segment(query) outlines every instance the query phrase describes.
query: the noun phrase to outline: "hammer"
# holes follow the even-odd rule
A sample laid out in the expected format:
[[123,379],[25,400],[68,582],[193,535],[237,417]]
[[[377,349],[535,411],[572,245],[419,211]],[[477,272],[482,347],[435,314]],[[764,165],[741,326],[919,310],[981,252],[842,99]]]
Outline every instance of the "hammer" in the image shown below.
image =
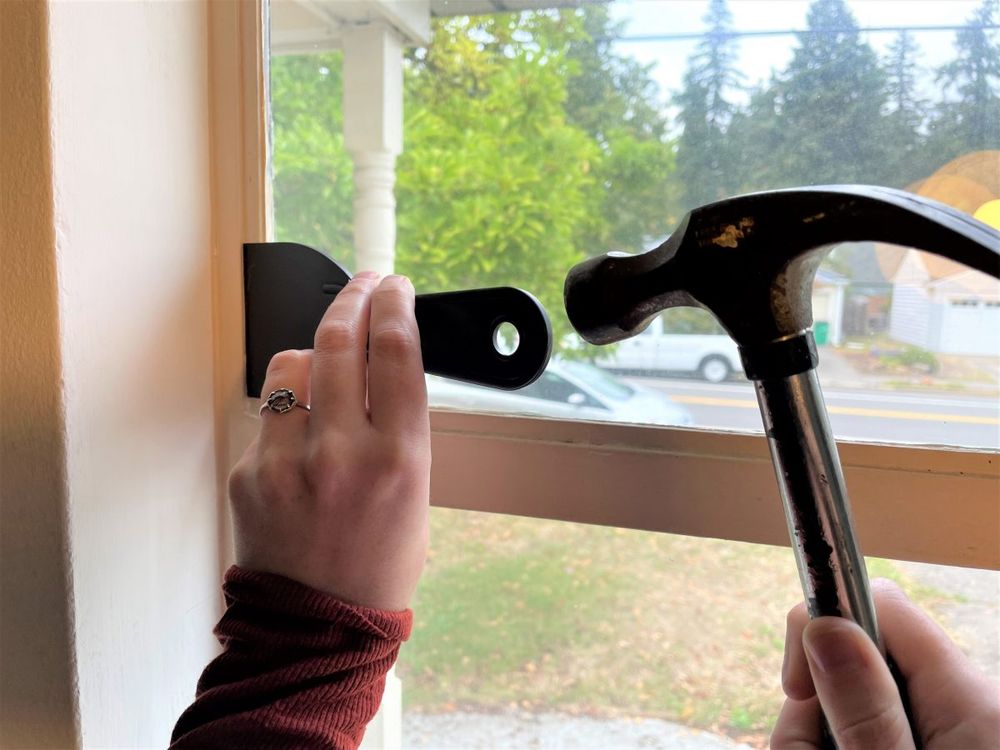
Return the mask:
[[[712,312],[738,345],[746,375],[754,384],[810,618],[842,615],[860,624],[885,656],[863,559],[853,529],[845,483],[816,372],[818,356],[812,331],[811,289],[818,266],[834,244],[849,241],[878,241],[920,249],[949,258],[1000,279],[1000,232],[944,204],[898,190],[872,186],[840,185],[770,191],[738,196],[695,209],[685,216],[676,231],[654,250],[638,255],[611,253],[577,264],[567,276],[564,292],[567,314],[576,331],[591,344],[610,344],[638,334],[664,309],[680,306],[700,307]],[[896,677],[905,702],[905,685]]]

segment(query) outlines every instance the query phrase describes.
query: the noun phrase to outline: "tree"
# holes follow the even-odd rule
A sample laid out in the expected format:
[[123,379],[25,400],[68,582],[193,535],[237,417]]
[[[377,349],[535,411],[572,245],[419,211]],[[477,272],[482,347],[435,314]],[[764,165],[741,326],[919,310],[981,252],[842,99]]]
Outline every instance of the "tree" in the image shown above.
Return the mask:
[[677,167],[682,203],[686,208],[692,208],[737,193],[738,178],[733,169],[736,151],[727,131],[737,109],[727,96],[742,86],[742,75],[735,66],[737,51],[732,40],[732,17],[725,0],[712,0],[704,20],[709,30],[688,63],[682,89],[674,98],[674,104],[679,108],[678,123],[684,128],[678,142]]
[[886,181],[886,145],[881,138],[880,118],[887,103],[887,80],[876,54],[869,45],[861,40],[856,22],[843,0],[815,0],[807,12],[807,30],[797,35],[798,43],[789,66],[781,77],[777,105],[777,126],[782,138],[785,184],[821,184],[842,182],[882,183]]
[[748,106],[735,113],[727,133],[734,158],[731,167],[737,188],[733,192],[738,193],[767,190],[790,186],[787,176],[792,170],[791,160],[795,157],[787,151],[786,135],[782,132],[779,117],[779,106],[782,82],[774,75],[770,81],[751,90]]
[[567,56],[570,68],[565,107],[567,121],[587,132],[601,150],[601,157],[592,165],[595,182],[600,192],[599,213],[603,220],[595,226],[584,228],[577,239],[586,254],[591,255],[611,249],[641,251],[651,239],[658,238],[675,223],[674,156],[667,137],[668,119],[658,99],[659,93],[651,75],[651,65],[642,65],[633,59],[615,54],[612,43],[622,33],[622,25],[611,23],[608,7],[600,5],[584,5],[576,15],[583,33],[570,38]]
[[[551,311],[557,343],[570,330],[562,310],[562,287],[567,269],[588,255],[612,249],[640,250],[651,236],[662,234],[671,224],[668,215],[673,156],[649,69],[614,54],[609,41],[617,32],[604,7],[459,18],[435,21],[433,45],[408,54],[405,70],[405,148],[397,163],[397,270],[411,276],[420,292],[494,285],[519,285],[535,293]],[[339,55],[275,58],[272,67],[272,105],[274,113],[274,189],[279,238],[320,244],[351,268],[351,169],[341,136]]]
[[886,184],[896,187],[904,187],[926,175],[930,157],[926,147],[926,139],[922,130],[928,114],[928,103],[919,96],[917,83],[920,71],[916,61],[919,56],[919,49],[908,31],[902,31],[889,47],[884,63],[887,71],[886,88],[889,109],[882,119],[882,138],[886,146],[885,168]]
[[940,154],[942,163],[966,152],[1000,147],[1000,47],[996,32],[986,28],[998,24],[998,0],[985,0],[968,20],[965,27],[956,33],[956,59],[942,67],[938,74],[938,82],[943,84],[946,96],[940,105],[932,124],[934,150]]
[[340,52],[306,56],[277,57],[271,60],[271,101],[274,150],[272,161],[276,230],[277,239],[306,243],[326,251],[349,268],[353,266],[352,213],[353,188],[351,162],[343,144],[341,104],[342,97],[341,56]]
[[[410,276],[420,292],[498,285],[520,285],[536,294],[552,313],[557,342],[568,329],[562,309],[562,285],[567,270],[585,256],[575,240],[577,227],[592,222],[597,204],[591,167],[601,152],[583,130],[568,123],[563,109],[568,71],[567,38],[578,30],[563,26],[562,43],[555,43],[558,17],[532,15],[459,18],[438,22],[433,45],[410,67],[406,90],[406,147],[399,160],[397,190],[398,221],[397,270]],[[544,48],[528,42],[544,34],[549,37]]]

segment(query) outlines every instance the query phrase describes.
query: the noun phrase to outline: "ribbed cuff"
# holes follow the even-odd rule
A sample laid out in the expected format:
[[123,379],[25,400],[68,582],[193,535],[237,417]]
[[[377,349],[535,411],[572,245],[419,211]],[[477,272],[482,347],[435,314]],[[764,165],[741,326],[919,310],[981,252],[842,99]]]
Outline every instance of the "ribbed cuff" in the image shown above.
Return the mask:
[[394,611],[371,608],[347,603],[332,595],[278,574],[249,570],[233,565],[225,572],[223,588],[227,606],[239,603],[292,618],[320,621],[331,626],[350,628],[374,637],[405,642],[411,634],[413,621],[413,610]]

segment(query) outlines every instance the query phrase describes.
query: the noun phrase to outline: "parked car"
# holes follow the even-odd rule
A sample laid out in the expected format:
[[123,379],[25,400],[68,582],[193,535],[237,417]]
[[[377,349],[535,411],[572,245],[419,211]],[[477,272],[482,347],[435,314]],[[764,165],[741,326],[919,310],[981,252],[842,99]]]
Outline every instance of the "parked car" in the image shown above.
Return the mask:
[[662,316],[658,316],[642,333],[618,343],[610,353],[597,359],[596,363],[604,368],[615,371],[648,374],[680,373],[695,374],[710,382],[716,383],[724,381],[734,373],[742,372],[742,365],[737,346],[727,334],[703,334],[671,333],[665,332]]
[[552,360],[538,380],[522,389],[506,391],[468,384],[428,375],[427,380],[430,406],[572,419],[684,426],[693,424],[691,413],[660,391],[627,383],[595,366],[577,361]]

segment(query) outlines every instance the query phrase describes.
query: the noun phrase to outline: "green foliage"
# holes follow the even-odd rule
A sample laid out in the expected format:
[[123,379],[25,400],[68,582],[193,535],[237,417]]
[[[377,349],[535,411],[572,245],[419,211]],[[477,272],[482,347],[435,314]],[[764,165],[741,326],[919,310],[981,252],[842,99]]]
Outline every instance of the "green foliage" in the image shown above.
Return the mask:
[[569,40],[568,58],[575,67],[567,84],[565,109],[568,122],[586,131],[600,148],[600,157],[592,166],[600,203],[598,213],[602,220],[581,232],[577,242],[588,256],[612,249],[638,251],[646,248],[650,240],[666,233],[678,217],[670,213],[675,201],[674,153],[667,140],[668,119],[658,100],[658,91],[651,77],[651,65],[641,65],[633,59],[616,55],[612,48],[612,40],[621,34],[621,26],[610,22],[608,7],[596,5],[583,7],[577,17],[584,33]]
[[351,163],[343,144],[341,105],[342,94],[341,57],[339,52],[305,56],[278,57],[271,60],[271,99],[274,151],[272,160],[276,234],[279,239],[300,242],[324,249],[349,268],[353,266],[352,219],[353,189]]
[[930,374],[936,373],[939,368],[939,363],[935,355],[931,352],[916,346],[908,345],[900,348],[878,353],[880,364],[889,368],[917,369]]
[[777,127],[784,136],[782,147],[787,153],[784,178],[790,184],[826,184],[840,182],[884,184],[884,148],[878,123],[887,100],[886,75],[871,47],[861,40],[855,20],[843,0],[816,0],[807,13],[807,33],[799,35],[799,44],[779,84]]
[[728,97],[742,86],[743,77],[736,67],[737,50],[730,34],[732,17],[724,0],[712,0],[704,20],[710,30],[698,46],[685,72],[683,90],[674,96],[674,104],[679,108],[678,121],[684,130],[678,142],[677,165],[681,203],[687,210],[731,195],[738,191],[739,175],[735,167],[738,157],[734,144],[727,131],[737,109]]
[[[742,86],[726,0],[712,0],[705,20],[709,30],[689,62],[682,90],[673,97],[678,122],[670,123],[648,67],[614,52],[613,39],[621,33],[605,6],[436,21],[433,45],[409,54],[405,74],[405,149],[397,164],[398,270],[412,276],[420,292],[497,284],[521,285],[537,294],[553,315],[557,342],[569,329],[561,308],[565,271],[582,258],[613,249],[639,252],[660,239],[689,208],[736,193],[806,184],[860,182],[905,187],[961,153],[1000,146],[1000,52],[996,32],[982,27],[997,23],[997,0],[986,0],[956,37],[956,58],[938,71],[943,99],[934,103],[919,100],[917,46],[903,33],[881,61],[863,40],[844,0],[814,0],[789,65],[752,91],[746,106],[733,103]],[[316,244],[353,268],[351,164],[342,137],[340,54],[274,57],[271,70],[275,212],[278,238]],[[683,331],[707,332],[711,325],[687,310],[676,321]],[[682,126],[676,144],[668,136],[672,125]]]
[[[617,33],[604,6],[577,10],[456,18],[435,22],[434,44],[409,55],[405,72],[405,148],[397,164],[397,270],[410,276],[420,292],[494,285],[518,285],[534,292],[552,313],[556,342],[570,330],[562,310],[562,285],[567,269],[587,256],[611,249],[637,251],[669,229],[673,154],[648,68],[613,53],[608,39]],[[274,188],[278,238],[319,245],[351,268],[352,180],[342,135],[340,58],[338,54],[274,58],[271,78],[274,125]]]
[[889,109],[881,118],[879,135],[882,141],[884,150],[883,162],[887,184],[905,186],[925,177],[939,165],[934,163],[938,156],[926,148],[926,139],[922,127],[928,115],[929,104],[919,97],[917,82],[920,71],[916,61],[919,57],[919,49],[909,33],[903,30],[889,48],[885,61],[887,76],[887,93]]
[[1000,43],[997,32],[983,27],[996,26],[1000,20],[997,0],[985,0],[969,19],[965,27],[956,34],[956,58],[939,71],[937,79],[943,85],[946,97],[938,107],[931,125],[932,129],[931,145],[934,151],[943,154],[949,159],[965,152],[1000,147]]
[[729,15],[724,0],[713,0],[705,21],[710,30],[690,60],[681,91],[675,98],[683,131],[678,144],[677,173],[684,204],[689,207],[732,194],[800,185],[855,182],[905,187],[929,175],[956,156],[973,151],[1000,147],[1000,51],[996,31],[998,0],[985,0],[956,37],[956,58],[937,71],[943,98],[934,104],[918,96],[919,49],[907,33],[900,34],[882,61],[862,38],[845,0],[813,0],[789,65],[750,92],[749,104],[735,108],[725,100],[740,88],[729,68],[734,42],[726,34]]
[[[454,18],[438,24],[433,45],[412,65],[407,82],[406,148],[398,163],[398,223],[397,270],[410,276],[421,292],[494,285],[517,285],[532,290],[551,311],[562,309],[562,283],[567,269],[585,257],[575,240],[581,227],[595,223],[599,201],[591,170],[601,151],[583,130],[568,123],[564,109],[567,81],[573,67],[567,57],[568,39],[581,32],[557,16]],[[518,33],[546,38],[545,46],[511,42]],[[556,330],[556,341],[568,330]]]

